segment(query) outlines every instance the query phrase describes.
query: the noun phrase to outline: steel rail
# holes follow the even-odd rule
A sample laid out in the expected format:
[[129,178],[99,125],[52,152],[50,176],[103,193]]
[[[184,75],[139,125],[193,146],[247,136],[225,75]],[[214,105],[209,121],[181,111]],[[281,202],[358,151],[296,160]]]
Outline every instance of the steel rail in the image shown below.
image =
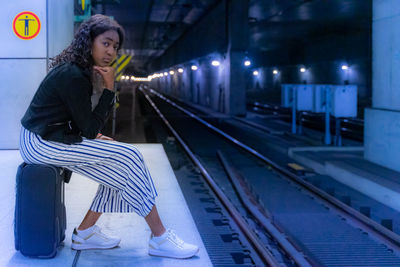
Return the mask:
[[293,241],[289,239],[289,237],[279,231],[272,221],[272,217],[266,209],[261,207],[253,197],[249,197],[245,190],[240,182],[245,180],[243,178],[233,166],[233,165],[222,152],[218,149],[217,154],[231,181],[235,189],[238,193],[240,199],[245,207],[264,228],[275,240],[291,259],[299,266],[303,267],[316,266],[314,262],[301,251],[298,250],[292,243]]

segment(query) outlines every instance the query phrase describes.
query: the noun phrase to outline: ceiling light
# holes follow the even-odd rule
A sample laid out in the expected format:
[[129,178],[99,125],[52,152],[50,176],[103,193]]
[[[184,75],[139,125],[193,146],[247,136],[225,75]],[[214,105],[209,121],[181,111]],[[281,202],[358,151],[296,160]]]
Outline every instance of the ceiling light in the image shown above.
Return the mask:
[[220,62],[216,60],[213,60],[211,64],[214,66],[220,66]]

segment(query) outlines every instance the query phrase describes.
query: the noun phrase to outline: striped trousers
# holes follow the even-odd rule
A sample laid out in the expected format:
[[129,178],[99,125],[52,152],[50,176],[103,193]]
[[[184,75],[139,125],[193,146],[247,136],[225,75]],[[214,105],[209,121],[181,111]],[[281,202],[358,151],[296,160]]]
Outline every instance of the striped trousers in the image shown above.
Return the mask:
[[44,140],[37,134],[33,133],[22,127],[20,137],[20,152],[23,159],[26,163],[37,164],[45,164],[67,168],[72,171],[92,179],[100,184],[96,194],[91,205],[90,210],[97,212],[135,212],[141,216],[146,217],[155,203],[155,199],[157,193],[149,171],[144,162],[143,156],[134,145],[113,141],[83,138],[82,143],[72,144],[66,144]]

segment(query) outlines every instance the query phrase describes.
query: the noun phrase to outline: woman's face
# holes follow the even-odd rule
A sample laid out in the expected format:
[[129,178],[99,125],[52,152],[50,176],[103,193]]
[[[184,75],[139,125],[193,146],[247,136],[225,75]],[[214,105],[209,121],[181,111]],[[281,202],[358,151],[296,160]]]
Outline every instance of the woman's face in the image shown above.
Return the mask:
[[119,44],[119,36],[117,32],[113,30],[109,30],[99,35],[94,39],[92,47],[92,57],[94,61],[94,65],[100,66],[102,67],[109,66],[113,61],[116,57]]

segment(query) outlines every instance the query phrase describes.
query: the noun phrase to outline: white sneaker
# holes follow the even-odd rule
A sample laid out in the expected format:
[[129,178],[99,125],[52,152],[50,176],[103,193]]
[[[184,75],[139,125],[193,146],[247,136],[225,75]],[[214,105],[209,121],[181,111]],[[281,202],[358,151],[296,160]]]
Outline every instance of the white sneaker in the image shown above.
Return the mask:
[[149,243],[149,255],[153,256],[157,256],[175,258],[183,259],[184,258],[189,258],[195,255],[199,250],[198,246],[187,243],[180,239],[173,230],[167,229],[165,233],[162,236],[158,237],[151,236]]
[[108,236],[101,232],[101,228],[94,224],[92,233],[85,237],[80,236],[75,228],[72,235],[72,243],[71,248],[75,250],[96,249],[109,249],[118,246],[121,240],[119,237]]

